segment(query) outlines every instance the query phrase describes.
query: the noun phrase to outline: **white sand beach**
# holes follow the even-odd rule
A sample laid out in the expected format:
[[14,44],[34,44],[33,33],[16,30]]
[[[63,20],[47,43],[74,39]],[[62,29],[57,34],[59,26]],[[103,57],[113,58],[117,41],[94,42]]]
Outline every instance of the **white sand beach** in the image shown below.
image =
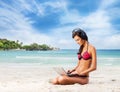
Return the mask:
[[59,75],[52,69],[52,66],[42,66],[34,64],[1,64],[0,67],[0,92],[120,92],[120,67],[114,67],[110,66],[100,67],[100,65],[96,71],[91,73],[90,76],[90,80],[89,84],[85,85],[76,84],[72,85],[53,85],[48,82],[50,78],[51,79],[54,78]]

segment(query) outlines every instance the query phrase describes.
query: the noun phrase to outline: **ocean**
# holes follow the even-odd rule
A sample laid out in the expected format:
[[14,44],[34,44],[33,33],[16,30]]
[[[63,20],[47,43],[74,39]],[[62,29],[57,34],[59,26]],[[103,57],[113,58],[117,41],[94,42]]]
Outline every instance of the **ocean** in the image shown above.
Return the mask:
[[[77,50],[70,49],[66,50],[67,49],[61,49],[63,50],[49,51],[26,51],[18,50],[4,51],[0,51],[0,63],[14,63],[21,64],[25,63],[29,64],[27,63],[33,64],[33,63],[41,65],[61,65],[72,66],[76,65],[78,61],[77,56]],[[120,66],[120,50],[97,50],[97,64],[100,66]]]

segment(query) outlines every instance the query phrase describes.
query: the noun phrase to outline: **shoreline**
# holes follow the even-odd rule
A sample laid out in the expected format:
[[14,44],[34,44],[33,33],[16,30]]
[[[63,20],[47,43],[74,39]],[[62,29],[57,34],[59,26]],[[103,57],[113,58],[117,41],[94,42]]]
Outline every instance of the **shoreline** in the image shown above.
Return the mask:
[[[90,74],[90,80],[89,84],[83,85],[78,84],[70,85],[53,85],[48,82],[49,80],[55,78],[56,76],[60,76],[51,68],[54,66],[48,66],[33,64],[0,64],[0,91],[3,92],[41,92],[41,90],[44,92],[80,92],[80,90],[83,92],[90,92],[88,91],[96,92],[97,89],[97,92],[120,92],[120,86],[119,88],[120,80],[120,75],[119,70],[120,72],[120,67],[112,67],[108,66],[106,67],[98,67],[98,69]],[[65,67],[66,69],[72,67]]]

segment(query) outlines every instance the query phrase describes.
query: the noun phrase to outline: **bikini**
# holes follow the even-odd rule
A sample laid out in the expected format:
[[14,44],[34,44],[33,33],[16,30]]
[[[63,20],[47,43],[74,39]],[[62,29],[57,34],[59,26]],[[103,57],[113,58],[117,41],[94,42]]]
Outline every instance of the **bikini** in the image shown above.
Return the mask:
[[83,78],[90,77],[86,75],[82,75],[74,74],[67,74],[67,76],[72,77],[79,77]]
[[88,52],[88,45],[87,47],[87,51],[84,52],[82,56],[80,53],[76,53],[78,54],[78,58],[79,60],[83,59],[86,60],[91,59],[91,56]]
[[[76,53],[78,54],[78,58],[79,60],[84,59],[85,60],[92,59],[91,55],[88,53],[88,45],[87,47],[87,51],[84,52],[82,56],[80,53]],[[82,77],[83,78],[88,77],[90,76],[84,75],[72,74],[66,74],[70,77]]]

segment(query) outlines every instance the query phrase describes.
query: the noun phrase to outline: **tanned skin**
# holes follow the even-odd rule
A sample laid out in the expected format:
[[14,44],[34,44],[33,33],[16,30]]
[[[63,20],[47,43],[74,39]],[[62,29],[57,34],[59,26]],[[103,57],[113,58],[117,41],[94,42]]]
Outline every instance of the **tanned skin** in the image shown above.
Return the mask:
[[[87,46],[88,48],[88,52],[91,56],[91,59],[86,60],[82,59],[78,60],[78,64],[77,65],[74,69],[70,70],[67,71],[70,72],[72,74],[76,74],[80,75],[89,76],[89,73],[95,70],[96,70],[97,66],[96,54],[96,50],[95,47],[88,43],[88,41],[82,39],[78,36],[76,35],[74,38],[75,41],[77,41],[75,42],[81,46],[82,45],[83,45],[83,49],[81,55],[87,50]],[[51,81],[53,83],[51,84],[56,84],[65,85],[78,83],[84,85],[84,84],[88,84],[89,82],[89,77],[70,77],[66,75],[61,75],[63,76],[59,76]]]

